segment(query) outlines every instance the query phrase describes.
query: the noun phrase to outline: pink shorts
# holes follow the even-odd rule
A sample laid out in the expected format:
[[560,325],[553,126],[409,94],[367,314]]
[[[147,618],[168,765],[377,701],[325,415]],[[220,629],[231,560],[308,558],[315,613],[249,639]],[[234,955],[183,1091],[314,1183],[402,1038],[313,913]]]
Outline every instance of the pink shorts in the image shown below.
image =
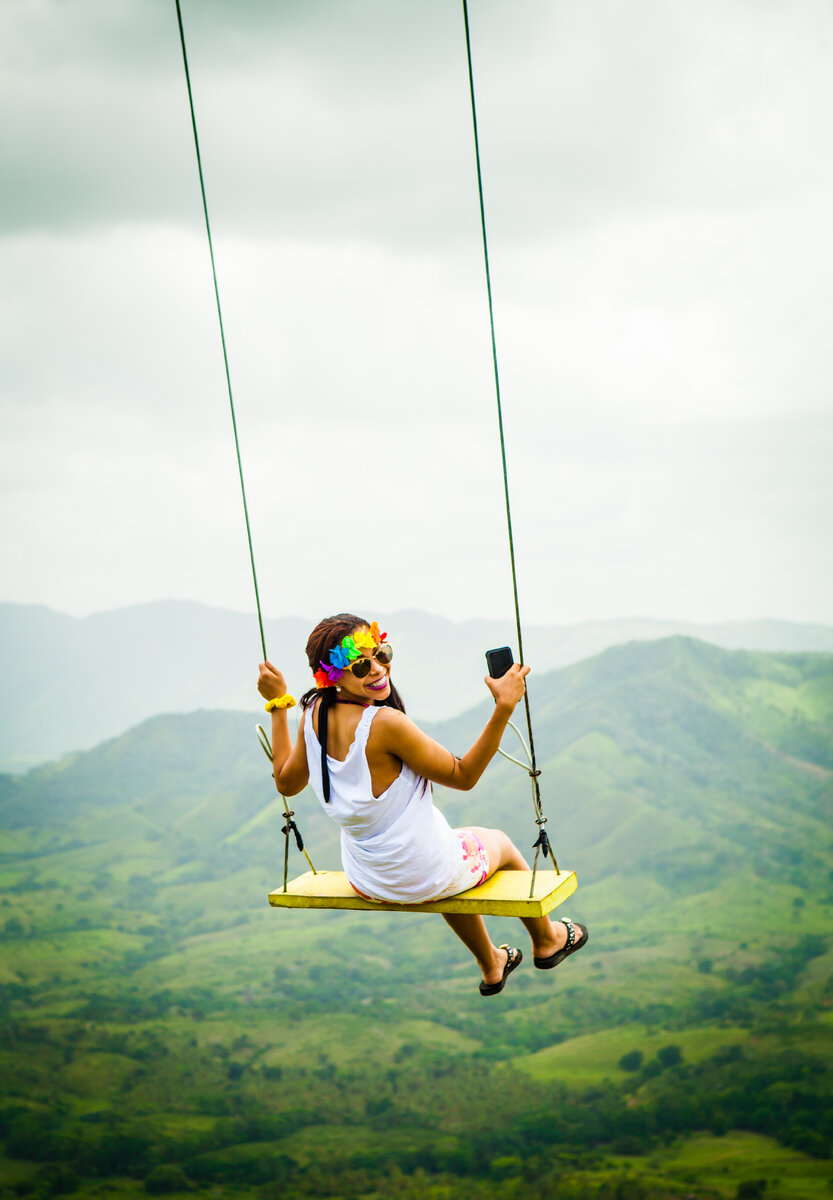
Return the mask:
[[489,875],[489,859],[485,848],[480,838],[469,829],[459,829],[455,831],[462,845],[464,861],[471,871],[472,881],[469,886],[476,887],[483,883]]

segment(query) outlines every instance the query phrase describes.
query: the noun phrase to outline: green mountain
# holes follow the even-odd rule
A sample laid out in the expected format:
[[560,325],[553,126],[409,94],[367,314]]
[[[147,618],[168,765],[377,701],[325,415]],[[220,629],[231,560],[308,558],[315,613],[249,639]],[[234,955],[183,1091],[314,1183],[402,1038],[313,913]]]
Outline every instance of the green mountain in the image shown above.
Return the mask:
[[[41,606],[0,604],[0,770],[18,771],[74,750],[87,749],[157,713],[191,711],[198,708],[250,710],[256,700],[254,682],[261,651],[255,617],[191,603],[167,601],[74,619]],[[473,620],[457,623],[415,610],[380,616],[395,645],[399,677],[407,681],[406,696],[410,709],[418,718],[449,718],[475,704],[482,695],[483,655],[486,648],[516,641],[510,622]],[[688,634],[724,647],[780,651],[833,652],[833,628],[776,621],[750,621],[698,627],[684,622],[635,619],[528,628],[525,638],[526,658],[540,674],[586,658],[614,644]],[[265,639],[270,656],[282,666],[295,693],[305,690],[310,677],[303,650],[312,620],[292,617],[265,621]],[[438,696],[432,664],[439,655],[447,665],[446,685]],[[122,673],[126,668],[130,686],[122,686]]]
[[[624,646],[529,683],[536,744],[542,773],[541,788],[556,827],[555,844],[564,839],[572,856],[588,860],[583,872],[592,879],[644,870],[681,882],[702,863],[774,862],[786,845],[811,855],[829,844],[827,825],[833,793],[833,695],[830,657],[817,655],[777,656],[741,651],[729,653],[691,639],[673,638],[665,641]],[[488,817],[498,823],[523,787],[523,772],[506,764],[495,771]],[[442,727],[439,735],[458,747],[469,743],[486,718],[485,705]]]
[[[0,1196],[206,1194],[229,1197],[437,1197],[649,1198],[763,1196],[798,1200],[829,1195],[833,1138],[833,839],[829,828],[833,788],[833,658],[734,652],[676,637],[619,647],[536,680],[530,689],[544,804],[560,861],[580,873],[569,913],[592,928],[589,948],[552,973],[524,963],[498,1001],[482,1001],[471,960],[440,920],[422,915],[269,911],[264,893],[280,883],[283,855],[280,807],[249,715],[226,711],[157,717],[89,752],[0,781],[0,926],[5,931],[0,966]],[[525,847],[534,839],[528,779],[517,766],[497,760],[473,793],[437,795],[453,822],[500,823]],[[337,837],[315,800],[304,794],[292,802],[317,865],[337,863]],[[431,731],[453,749],[466,748],[489,711],[484,705]],[[518,922],[489,923],[494,940],[524,944]],[[306,869],[293,845],[292,870]]]

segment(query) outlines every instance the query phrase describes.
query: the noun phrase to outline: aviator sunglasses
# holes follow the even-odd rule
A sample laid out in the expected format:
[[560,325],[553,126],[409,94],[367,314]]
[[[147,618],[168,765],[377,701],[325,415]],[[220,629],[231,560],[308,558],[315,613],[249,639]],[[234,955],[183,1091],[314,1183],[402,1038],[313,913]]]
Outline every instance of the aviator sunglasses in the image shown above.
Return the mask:
[[392,661],[393,653],[392,647],[387,644],[381,644],[375,649],[370,657],[360,657],[349,664],[348,668],[356,678],[364,678],[370,673],[373,658],[382,665],[387,665]]

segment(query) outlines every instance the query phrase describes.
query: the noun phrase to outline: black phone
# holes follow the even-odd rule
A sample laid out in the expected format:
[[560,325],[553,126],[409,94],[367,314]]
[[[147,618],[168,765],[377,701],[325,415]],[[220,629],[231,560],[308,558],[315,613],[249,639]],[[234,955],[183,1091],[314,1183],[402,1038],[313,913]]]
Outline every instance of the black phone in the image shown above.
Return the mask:
[[493,649],[486,652],[486,658],[488,673],[492,678],[497,679],[505,675],[514,663],[514,658],[512,650],[508,645],[500,648]]

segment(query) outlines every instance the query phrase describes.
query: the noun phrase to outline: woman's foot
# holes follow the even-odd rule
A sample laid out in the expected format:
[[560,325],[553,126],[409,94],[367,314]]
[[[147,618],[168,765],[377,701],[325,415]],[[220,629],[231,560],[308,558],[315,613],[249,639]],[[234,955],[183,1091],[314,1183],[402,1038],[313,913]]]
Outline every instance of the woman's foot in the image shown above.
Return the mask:
[[492,966],[483,970],[483,980],[480,985],[480,995],[493,995],[502,991],[508,976],[521,962],[523,957],[520,949],[503,945],[495,950]]
[[533,947],[534,965],[540,969],[550,969],[556,966],[571,954],[584,947],[589,939],[589,934],[586,926],[580,926],[565,918],[555,922],[551,922],[552,938],[534,942]]

